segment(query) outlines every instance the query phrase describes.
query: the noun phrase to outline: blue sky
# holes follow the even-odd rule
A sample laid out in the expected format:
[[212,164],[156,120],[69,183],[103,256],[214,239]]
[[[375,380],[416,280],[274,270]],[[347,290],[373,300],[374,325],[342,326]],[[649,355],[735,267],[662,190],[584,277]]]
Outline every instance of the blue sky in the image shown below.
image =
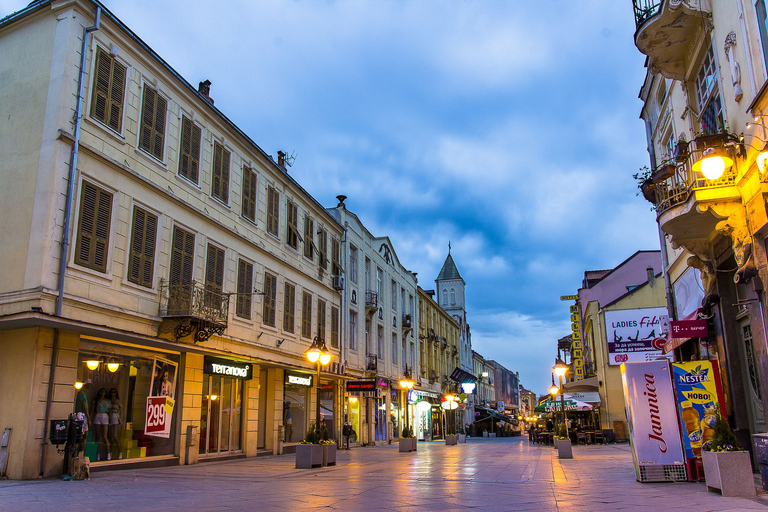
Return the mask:
[[[197,2],[192,0],[108,0],[104,4],[193,85],[208,78],[212,83],[211,94],[218,107],[269,153],[297,153],[291,173],[322,205],[334,206],[336,194],[348,195],[347,205],[376,236],[389,235],[402,264],[418,274],[421,287],[431,289],[451,243],[454,260],[467,284],[468,312],[475,350],[519,373],[523,386],[545,394],[558,339],[569,333],[568,303],[559,301],[560,295],[576,293],[586,269],[612,268],[639,249],[658,249],[658,237],[650,205],[637,196],[632,174],[648,162],[638,92],[644,78],[644,57],[633,45],[632,3],[628,0],[485,0],[311,0]],[[21,9],[27,1],[0,0],[0,16]]]

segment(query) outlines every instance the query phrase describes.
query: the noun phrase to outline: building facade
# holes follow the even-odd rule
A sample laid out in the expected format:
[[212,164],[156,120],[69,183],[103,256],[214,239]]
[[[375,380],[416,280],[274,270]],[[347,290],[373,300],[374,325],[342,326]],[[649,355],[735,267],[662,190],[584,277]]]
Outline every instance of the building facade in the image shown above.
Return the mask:
[[[334,281],[340,275],[339,250],[344,228],[286,172],[283,157],[274,160],[214,106],[207,80],[194,88],[115,16],[96,1],[38,2],[0,21],[0,71],[7,78],[0,92],[0,108],[11,116],[0,128],[1,215],[10,221],[0,228],[3,264],[0,279],[0,425],[11,430],[8,477],[32,478],[60,473],[63,459],[47,441],[49,424],[83,408],[91,415],[116,412],[113,426],[92,425],[85,451],[96,467],[144,460],[157,464],[189,464],[208,457],[255,455],[260,449],[279,454],[283,444],[299,441],[321,410],[321,422],[338,438],[343,394],[340,382],[341,297]],[[326,341],[333,360],[321,373],[303,355],[315,338]],[[106,403],[100,389],[115,397]]]
[[766,8],[764,0],[726,0],[714,2],[635,2],[635,45],[647,58],[647,73],[640,91],[650,159],[649,172],[639,174],[644,196],[655,206],[670,289],[668,307],[671,319],[709,318],[710,328],[705,344],[678,339],[674,354],[678,360],[719,359],[726,406],[722,409],[742,446],[752,447],[751,434],[766,431],[766,397],[768,393],[768,348],[766,344],[766,300],[763,283],[768,279],[766,260],[766,235],[768,231],[766,157],[766,113],[768,109],[768,34],[766,30]]

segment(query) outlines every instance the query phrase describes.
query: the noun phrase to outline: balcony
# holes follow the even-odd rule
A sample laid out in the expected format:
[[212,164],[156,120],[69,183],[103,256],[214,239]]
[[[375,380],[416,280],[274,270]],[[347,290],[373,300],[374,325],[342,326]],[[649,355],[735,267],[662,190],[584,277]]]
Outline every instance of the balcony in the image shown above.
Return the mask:
[[370,291],[366,291],[365,296],[365,300],[366,310],[367,314],[371,315],[377,311],[378,307],[378,296],[376,292]]
[[[729,217],[737,209],[741,207],[741,197],[737,185],[737,168],[736,164],[727,169],[719,179],[713,181],[707,179],[693,168],[693,163],[699,159],[705,148],[712,147],[738,148],[736,138],[728,134],[718,134],[697,137],[689,146],[689,150],[674,161],[665,162],[654,170],[653,182],[648,185],[654,190],[645,190],[644,194],[655,206],[658,222],[662,230],[671,237],[674,246],[684,246],[695,255],[700,252],[695,246],[708,240],[719,222]],[[740,154],[740,148],[735,153]]]
[[171,332],[177,340],[190,335],[194,332],[194,342],[202,342],[208,340],[211,336],[222,334],[227,327],[228,321],[228,312],[230,295],[216,290],[207,289],[193,281],[188,284],[173,284],[161,279],[160,286],[160,299],[159,316],[163,319],[158,333]]
[[690,46],[696,39],[696,35],[712,12],[711,0],[633,0],[634,13],[636,22],[635,43],[640,52],[649,57],[648,68],[652,71],[658,71],[665,77],[678,80],[685,80],[686,61]]
[[378,367],[378,359],[376,354],[366,354],[366,371],[376,372]]

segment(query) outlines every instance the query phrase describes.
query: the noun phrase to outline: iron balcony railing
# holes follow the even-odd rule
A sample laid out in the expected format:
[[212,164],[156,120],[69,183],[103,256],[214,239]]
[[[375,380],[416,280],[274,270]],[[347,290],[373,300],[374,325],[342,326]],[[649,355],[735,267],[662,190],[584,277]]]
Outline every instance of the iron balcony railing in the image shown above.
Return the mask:
[[402,329],[411,329],[412,327],[412,319],[410,314],[406,314],[403,316],[402,325]]
[[366,370],[369,371],[377,371],[378,364],[378,359],[376,354],[367,354],[366,357]]
[[635,15],[636,29],[637,29],[650,18],[659,13],[662,2],[661,0],[633,0],[634,14]]
[[159,316],[164,317],[188,317],[226,326],[228,318],[228,312],[230,295],[201,286],[194,281],[187,284],[173,284],[161,279],[160,286],[160,294],[161,298]]
[[378,305],[378,296],[376,292],[370,291],[366,291],[365,296],[365,302],[367,308],[377,309]]

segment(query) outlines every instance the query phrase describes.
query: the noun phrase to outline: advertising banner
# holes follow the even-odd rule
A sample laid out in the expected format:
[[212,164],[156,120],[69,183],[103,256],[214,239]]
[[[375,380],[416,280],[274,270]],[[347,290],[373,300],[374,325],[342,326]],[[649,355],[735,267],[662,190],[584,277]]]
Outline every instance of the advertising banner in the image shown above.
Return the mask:
[[616,365],[629,362],[651,361],[661,358],[672,359],[672,354],[663,354],[662,350],[666,341],[661,335],[661,318],[667,315],[667,311],[664,307],[627,310],[609,311],[605,313],[605,318],[609,357],[609,365]]
[[145,435],[167,438],[170,438],[171,423],[175,400],[168,396],[149,396],[147,399],[145,429]]
[[677,417],[677,409],[670,371],[670,363],[665,360],[621,364],[621,369],[632,448],[638,480],[640,480],[639,466],[650,465],[663,465],[682,464],[684,460]]
[[673,372],[680,419],[684,430],[682,438],[685,450],[686,458],[701,458],[701,451],[703,446],[710,441],[714,433],[713,427],[719,409],[721,393],[718,373],[716,367],[716,362],[705,360],[673,364]]

